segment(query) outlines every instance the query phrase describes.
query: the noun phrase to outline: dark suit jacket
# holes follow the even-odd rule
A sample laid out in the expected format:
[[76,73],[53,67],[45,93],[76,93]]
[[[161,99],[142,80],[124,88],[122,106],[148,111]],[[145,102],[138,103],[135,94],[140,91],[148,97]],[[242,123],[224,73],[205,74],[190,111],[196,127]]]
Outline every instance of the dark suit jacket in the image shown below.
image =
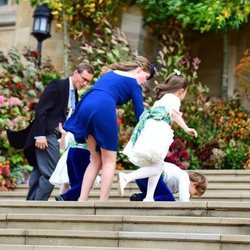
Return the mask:
[[49,134],[52,130],[58,127],[59,122],[64,123],[66,119],[67,115],[67,111],[69,95],[69,78],[65,79],[55,79],[50,82],[46,87],[40,98],[36,108],[34,121],[25,143],[25,148],[28,148],[34,145],[35,141],[34,136],[45,136]]

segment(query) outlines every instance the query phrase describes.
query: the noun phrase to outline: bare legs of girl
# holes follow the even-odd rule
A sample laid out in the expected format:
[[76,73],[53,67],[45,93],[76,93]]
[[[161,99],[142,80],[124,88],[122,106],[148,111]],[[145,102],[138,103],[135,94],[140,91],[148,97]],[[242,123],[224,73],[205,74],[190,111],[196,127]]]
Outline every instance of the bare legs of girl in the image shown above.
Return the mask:
[[83,182],[79,199],[79,201],[87,201],[89,197],[89,193],[93,185],[97,175],[102,167],[101,184],[100,201],[104,201],[108,200],[113,179],[116,163],[116,152],[103,149],[102,148],[100,153],[96,151],[96,141],[93,136],[89,135],[88,139],[86,140],[91,155],[90,158],[90,163],[87,168],[83,178]]

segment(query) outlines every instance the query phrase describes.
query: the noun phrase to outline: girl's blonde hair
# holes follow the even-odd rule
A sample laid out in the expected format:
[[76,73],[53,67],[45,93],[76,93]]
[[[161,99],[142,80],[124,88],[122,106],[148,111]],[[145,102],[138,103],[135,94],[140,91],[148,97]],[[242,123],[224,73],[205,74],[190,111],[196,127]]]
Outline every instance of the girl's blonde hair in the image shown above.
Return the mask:
[[156,86],[155,90],[156,94],[155,99],[158,100],[167,93],[173,93],[179,90],[180,89],[185,89],[188,87],[188,83],[187,79],[183,76],[179,75],[176,73],[171,73],[167,78],[164,83],[157,86]]
[[197,192],[198,190],[199,196],[202,196],[205,192],[206,191],[208,182],[206,176],[202,174],[194,171],[189,171],[188,173],[190,181],[197,183],[196,188]]
[[138,67],[142,67],[144,71],[150,74],[151,74],[151,65],[150,63],[145,57],[141,56],[137,56],[134,61],[128,62],[124,62],[116,63],[106,66],[103,67],[101,73],[101,75],[105,73],[110,70],[114,70],[129,71],[134,69]]

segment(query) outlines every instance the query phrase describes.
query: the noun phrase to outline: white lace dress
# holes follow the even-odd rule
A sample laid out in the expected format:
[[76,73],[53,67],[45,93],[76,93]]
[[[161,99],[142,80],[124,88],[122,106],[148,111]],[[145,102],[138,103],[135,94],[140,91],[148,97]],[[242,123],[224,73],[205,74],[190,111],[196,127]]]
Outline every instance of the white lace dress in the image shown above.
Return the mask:
[[[173,110],[180,113],[179,111],[180,107],[180,99],[176,95],[168,93],[164,95],[161,99],[155,102],[152,108],[148,111],[144,111],[140,118],[139,122],[135,128],[131,137],[128,143],[124,149],[123,153],[128,156],[129,160],[134,164],[140,167],[146,166],[150,166],[154,162],[159,162],[164,161],[170,146],[173,141],[173,131],[170,124],[173,118],[171,118]],[[135,140],[135,135],[138,134],[139,129],[139,135]],[[143,119],[145,123],[141,126],[142,121]]]

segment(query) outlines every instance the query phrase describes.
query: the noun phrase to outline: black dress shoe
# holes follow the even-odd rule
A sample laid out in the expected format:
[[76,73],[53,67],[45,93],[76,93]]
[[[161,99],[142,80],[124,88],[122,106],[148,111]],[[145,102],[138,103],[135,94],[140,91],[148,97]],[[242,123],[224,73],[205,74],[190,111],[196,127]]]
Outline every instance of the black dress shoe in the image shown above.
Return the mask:
[[136,193],[132,194],[130,197],[130,201],[142,201],[142,198]]
[[57,195],[56,197],[55,195],[55,200],[58,201],[64,201],[64,200],[61,195]]

